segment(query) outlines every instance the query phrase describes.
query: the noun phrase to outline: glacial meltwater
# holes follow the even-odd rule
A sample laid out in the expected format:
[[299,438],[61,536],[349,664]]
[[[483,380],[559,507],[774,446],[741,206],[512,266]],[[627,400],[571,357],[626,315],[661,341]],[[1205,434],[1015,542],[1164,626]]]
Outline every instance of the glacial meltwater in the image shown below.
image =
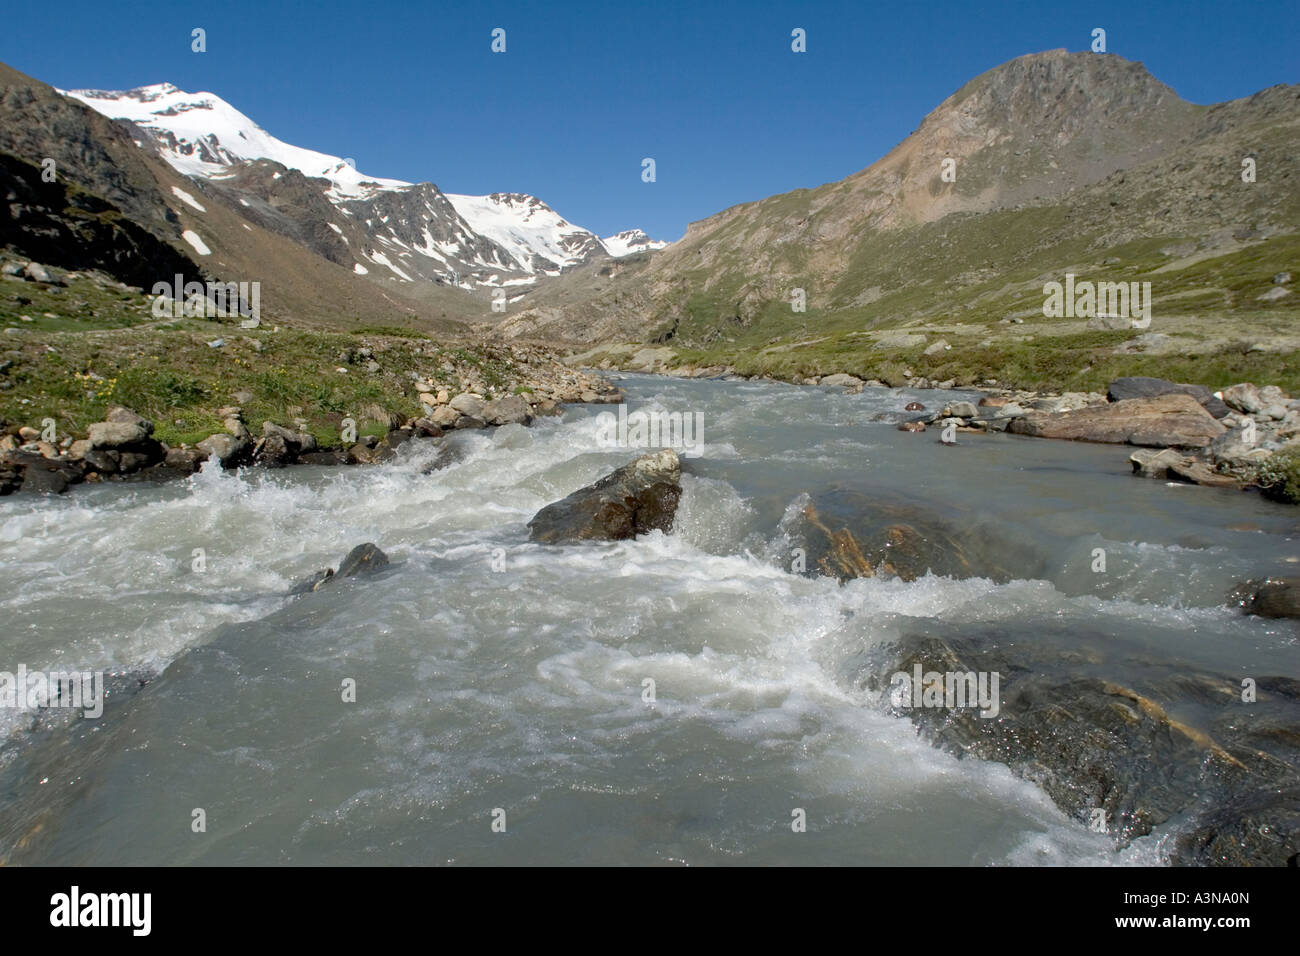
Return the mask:
[[[855,395],[825,388],[632,376],[623,379],[629,408],[703,414],[703,455],[687,459],[674,531],[615,543],[529,544],[526,524],[538,510],[643,453],[598,444],[598,406],[570,408],[563,417],[404,445],[395,461],[374,466],[204,472],[175,484],[86,484],[61,497],[0,499],[0,670],[107,671],[110,693],[101,718],[6,708],[0,751],[0,861],[18,864],[1150,864],[1165,862],[1179,817],[1120,848],[1001,763],[955,756],[933,745],[864,678],[871,654],[908,630],[997,631],[1029,646],[1045,640],[1075,653],[1069,667],[1121,675],[1128,686],[1181,669],[1239,677],[1300,674],[1296,623],[1245,617],[1224,603],[1235,581],[1298,570],[1298,513],[1252,495],[1134,477],[1126,448],[962,432],[955,447],[872,418],[969,394],[873,389]],[[997,547],[1010,579],[882,576],[847,581],[795,572],[788,530],[808,496],[833,488],[916,503]],[[386,571],[293,599],[286,592],[363,542],[375,542],[394,562]],[[1196,724],[1198,702],[1165,702],[1171,717]]]

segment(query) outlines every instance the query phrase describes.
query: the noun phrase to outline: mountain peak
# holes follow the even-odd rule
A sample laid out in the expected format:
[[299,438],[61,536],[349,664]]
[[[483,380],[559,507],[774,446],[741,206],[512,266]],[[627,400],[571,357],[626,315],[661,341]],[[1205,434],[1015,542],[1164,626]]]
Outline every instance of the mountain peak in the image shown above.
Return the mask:
[[622,257],[636,252],[656,250],[669,245],[666,241],[652,239],[640,228],[621,231],[614,235],[600,240],[607,250],[613,257]]
[[1094,122],[1122,117],[1131,122],[1135,113],[1144,114],[1176,104],[1186,105],[1172,89],[1152,76],[1140,62],[1130,61],[1116,55],[1058,49],[1017,57],[972,79],[946,100],[930,116],[941,115],[949,109],[960,108],[965,116],[990,122],[1007,121],[1071,128],[1083,128],[1085,115]]
[[[647,238],[631,237],[612,250],[593,233],[571,223],[538,197],[523,192],[497,192],[482,196],[444,194],[431,183],[418,184],[362,175],[350,160],[285,143],[265,131],[246,115],[214,93],[188,93],[171,83],[163,82],[122,91],[84,89],[60,92],[111,119],[127,122],[145,132],[164,160],[184,175],[210,181],[228,180],[236,166],[268,160],[315,180],[325,180],[324,197],[348,215],[359,215],[391,255],[406,258],[404,266],[388,266],[399,279],[424,272],[411,257],[419,254],[431,259],[430,268],[440,274],[452,269],[460,282],[475,272],[485,279],[496,273],[519,276],[554,275],[567,268],[605,254],[621,255],[644,248],[659,248]],[[377,200],[383,212],[364,213],[356,203]]]

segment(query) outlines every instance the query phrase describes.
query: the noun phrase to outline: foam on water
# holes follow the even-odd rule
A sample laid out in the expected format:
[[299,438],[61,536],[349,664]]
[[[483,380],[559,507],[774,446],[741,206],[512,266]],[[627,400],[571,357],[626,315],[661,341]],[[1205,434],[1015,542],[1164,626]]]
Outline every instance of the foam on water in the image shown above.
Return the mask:
[[[556,548],[527,543],[526,523],[538,509],[628,461],[631,450],[600,448],[594,412],[450,438],[451,452],[412,442],[388,465],[230,474],[211,468],[177,485],[83,487],[67,498],[0,501],[0,612],[9,623],[3,647],[10,664],[156,671],[211,643],[232,666],[177,667],[124,721],[150,748],[102,752],[90,773],[103,784],[66,808],[41,862],[191,861],[193,844],[152,832],[148,817],[169,811],[162,795],[241,779],[224,812],[251,821],[202,850],[204,862],[459,861],[895,862],[1148,864],[1161,860],[1161,832],[1117,854],[1108,839],[1065,817],[1039,789],[997,764],[957,759],[932,747],[856,680],[865,654],[920,619],[975,626],[1039,619],[1082,631],[1126,630],[1162,652],[1216,630],[1280,659],[1295,640],[1173,588],[1175,577],[1203,589],[1217,563],[1250,563],[1226,538],[1183,552],[1105,527],[1062,543],[1054,580],[865,579],[846,583],[788,573],[789,529],[812,489],[864,474],[905,489],[944,478],[910,437],[865,419],[913,397],[883,390],[856,397],[807,388],[628,380],[648,409],[706,412],[707,457],[689,462],[674,534]],[[395,564],[380,577],[289,603],[287,588],[364,541],[378,542]],[[959,475],[928,494],[980,496],[1003,515],[1024,503],[1019,485],[999,499],[1000,473]],[[1076,562],[1096,541],[1146,584],[1090,586]],[[311,680],[337,683],[337,673],[363,675],[357,709],[340,712]],[[493,843],[478,818],[493,805],[513,808],[512,843]],[[809,833],[790,834],[791,808],[808,809]],[[132,791],[139,773],[148,772],[157,794]],[[273,696],[253,694],[258,681],[278,678]],[[193,548],[205,549],[207,570],[192,570]],[[1050,497],[1088,495],[1053,485]],[[1133,513],[1147,506],[1139,484]]]

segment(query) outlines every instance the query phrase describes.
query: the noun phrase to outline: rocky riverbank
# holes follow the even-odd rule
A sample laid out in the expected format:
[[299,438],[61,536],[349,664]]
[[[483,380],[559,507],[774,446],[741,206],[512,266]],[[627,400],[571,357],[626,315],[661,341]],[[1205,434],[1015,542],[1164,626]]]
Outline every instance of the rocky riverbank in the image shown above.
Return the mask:
[[[440,438],[449,431],[531,423],[535,417],[558,414],[565,403],[605,403],[621,401],[621,392],[600,376],[568,368],[543,349],[518,345],[511,349],[512,366],[525,371],[493,386],[468,378],[460,379],[466,390],[453,393],[432,375],[412,374],[410,388],[423,413],[392,422],[383,434],[358,434],[357,421],[338,415],[338,441],[322,443],[303,417],[287,424],[273,421],[249,422],[244,408],[238,404],[223,405],[214,411],[223,428],[194,443],[170,443],[155,436],[155,422],[126,407],[110,405],[103,421],[88,425],[83,436],[60,435],[55,418],[32,424],[0,421],[0,496],[18,492],[57,494],[80,482],[172,480],[194,474],[210,459],[227,469],[249,466],[279,468],[297,464],[334,465],[368,464],[390,459],[407,440]],[[370,349],[362,349],[352,360],[379,367]],[[237,390],[231,398],[253,400],[252,394]]]

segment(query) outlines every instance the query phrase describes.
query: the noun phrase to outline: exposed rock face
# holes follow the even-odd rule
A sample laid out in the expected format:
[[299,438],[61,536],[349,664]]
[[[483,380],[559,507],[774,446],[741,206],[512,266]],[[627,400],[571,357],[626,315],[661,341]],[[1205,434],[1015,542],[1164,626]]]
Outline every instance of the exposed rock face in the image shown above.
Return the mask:
[[1030,413],[1010,423],[1008,430],[1014,433],[1039,437],[1111,443],[1123,443],[1154,447],[1205,447],[1226,430],[1194,397],[1180,393],[1171,393],[1150,398],[1135,398],[1100,406],[1056,413]]
[[[9,102],[0,88],[0,111],[5,112],[4,129],[0,134],[0,195],[7,195],[6,215],[0,217],[0,247],[9,246],[41,261],[28,265],[25,276],[32,282],[52,282],[49,270],[39,263],[49,263],[68,269],[100,269],[129,284],[145,286],[161,277],[182,273],[187,280],[200,278],[195,264],[164,241],[165,225],[157,220],[143,227],[125,216],[143,212],[141,204],[129,201],[119,206],[74,187],[65,173],[53,183],[44,182],[41,167],[9,154],[10,129],[22,126],[20,119],[33,114],[19,106],[21,117],[7,111],[23,94],[15,90]],[[40,145],[40,152],[20,152],[24,156],[57,158],[59,171],[67,170],[83,181],[97,178],[90,165],[110,159],[92,144],[68,138],[73,131],[66,125]],[[161,199],[152,189],[145,202]],[[109,186],[116,199],[126,194]],[[164,214],[167,207],[159,202]]]
[[681,463],[675,451],[666,449],[644,456],[539,511],[529,523],[530,540],[542,543],[557,543],[586,540],[617,540],[630,538],[656,530],[670,532],[681,493]]
[[1178,480],[1210,487],[1239,488],[1243,485],[1237,478],[1214,471],[1207,463],[1191,456],[1184,455],[1172,448],[1156,451],[1143,449],[1135,452],[1129,457],[1134,473],[1149,478]]
[[1168,394],[1187,394],[1194,398],[1216,418],[1221,418],[1229,412],[1228,406],[1221,400],[1215,397],[1208,387],[1195,384],[1178,384],[1152,377],[1136,376],[1119,378],[1110,384],[1107,394],[1111,403],[1137,398],[1150,398]]
[[[1051,647],[1004,637],[996,625],[957,628],[936,623],[882,651],[880,664],[869,667],[861,683],[871,689],[889,692],[894,673],[912,674],[919,664],[923,674],[999,674],[995,717],[987,720],[973,707],[893,705],[936,744],[955,753],[1001,762],[1044,789],[1065,812],[1086,823],[1097,809],[1103,811],[1107,830],[1121,847],[1181,813],[1190,819],[1173,846],[1173,862],[1186,865],[1283,865],[1300,847],[1300,772],[1295,767],[1300,751],[1300,682],[1278,676],[1258,680],[1258,703],[1243,703],[1239,679],[1184,671],[1139,691],[1117,677],[1078,676],[1076,664]],[[1196,700],[1205,714],[1197,727],[1174,718],[1160,702]]]
[[373,574],[389,566],[390,562],[386,554],[374,543],[365,543],[354,548],[344,558],[337,571],[328,568],[318,572],[310,578],[298,584],[290,592],[291,596],[315,591],[349,577],[366,576]]

